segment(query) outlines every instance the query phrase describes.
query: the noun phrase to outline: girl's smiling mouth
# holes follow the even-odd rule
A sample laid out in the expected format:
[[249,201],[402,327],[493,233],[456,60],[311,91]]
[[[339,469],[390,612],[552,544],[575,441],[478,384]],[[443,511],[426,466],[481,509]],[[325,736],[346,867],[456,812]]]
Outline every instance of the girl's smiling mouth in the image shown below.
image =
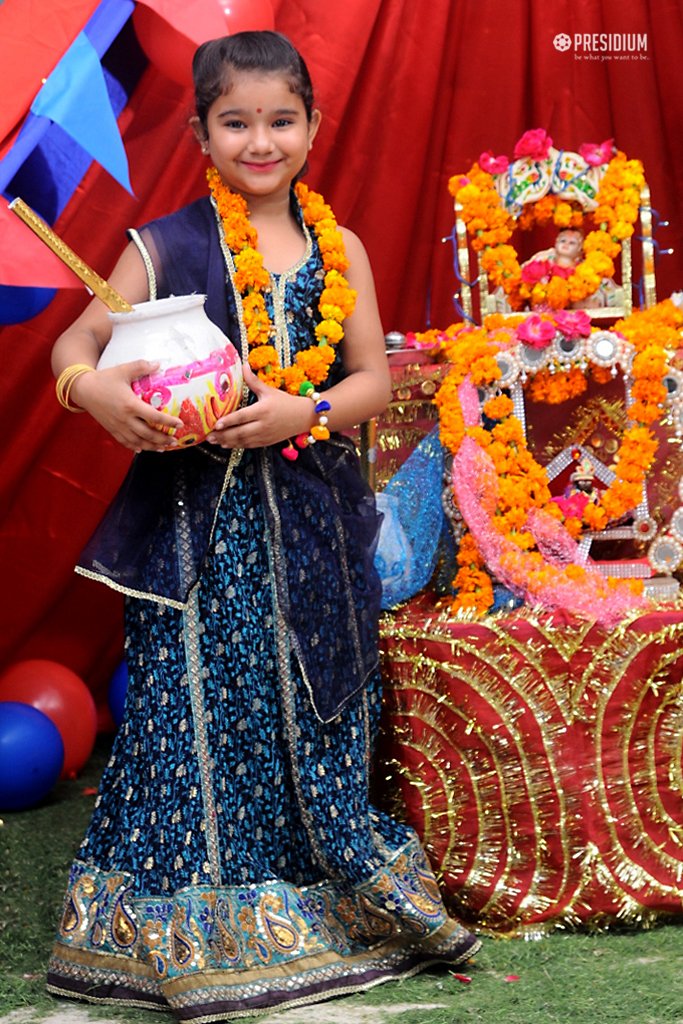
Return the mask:
[[264,172],[273,169],[279,164],[280,160],[270,160],[268,161],[242,161],[242,165],[248,169],[258,172]]

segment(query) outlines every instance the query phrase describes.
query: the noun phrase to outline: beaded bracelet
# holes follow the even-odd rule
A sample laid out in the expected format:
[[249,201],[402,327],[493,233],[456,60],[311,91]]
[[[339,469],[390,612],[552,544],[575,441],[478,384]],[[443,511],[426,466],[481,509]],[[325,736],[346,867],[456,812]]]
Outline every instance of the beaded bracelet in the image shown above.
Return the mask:
[[70,399],[70,395],[71,389],[76,379],[87,372],[94,371],[94,367],[90,365],[82,363],[78,363],[66,367],[60,374],[55,384],[56,396],[61,406],[71,412],[83,412],[84,410],[77,406],[71,404]]
[[[318,393],[310,382],[306,382],[300,386],[300,394],[311,399],[314,404],[314,411],[318,418],[317,423],[312,426],[309,433],[299,435],[296,440],[300,448],[312,444],[317,441],[329,439],[330,433],[327,427],[328,419],[326,413],[331,410],[331,404]],[[304,439],[304,443],[299,443]]]
[[[302,433],[296,436],[295,443],[298,448],[303,449],[319,441],[326,440],[330,438],[330,432],[327,426],[328,420],[327,414],[331,409],[331,404],[316,391],[313,384],[305,381],[300,387],[300,395],[310,398],[314,404],[314,410],[317,417],[317,422],[310,429],[309,433]],[[298,457],[298,453],[290,440],[282,450],[282,456],[292,461]]]

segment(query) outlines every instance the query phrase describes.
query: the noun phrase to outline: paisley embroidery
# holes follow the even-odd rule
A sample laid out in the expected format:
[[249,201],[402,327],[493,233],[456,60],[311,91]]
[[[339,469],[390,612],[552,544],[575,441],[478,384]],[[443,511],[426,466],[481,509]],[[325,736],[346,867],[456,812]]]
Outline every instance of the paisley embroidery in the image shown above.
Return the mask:
[[192,945],[180,934],[174,924],[171,934],[171,953],[173,965],[179,968],[184,968],[192,960],[194,951]]
[[381,870],[370,883],[364,884],[360,888],[369,903],[395,916],[399,916],[403,925],[418,936],[425,936],[446,922],[447,918],[443,904],[439,898],[435,880],[429,881],[433,877],[421,848],[416,844],[398,856],[392,865]]
[[269,944],[261,939],[260,937],[252,937],[248,944],[262,965],[268,965],[272,959],[272,950]]
[[270,938],[273,944],[278,951],[286,953],[294,951],[299,946],[299,936],[296,930],[289,925],[286,921],[271,914],[266,910],[263,914],[263,920],[266,936]]
[[418,865],[415,866],[416,876],[419,880],[423,888],[426,898],[429,900],[433,907],[437,907],[441,905],[441,897],[435,877],[431,871],[425,871]]
[[112,936],[116,944],[124,949],[131,947],[135,944],[137,936],[137,929],[135,921],[123,906],[123,894],[116,901],[112,924]]
[[358,934],[364,934],[371,938],[387,938],[395,932],[396,926],[389,913],[384,913],[367,901],[363,901],[360,904],[364,929]]
[[165,960],[160,954],[153,954],[150,958],[152,964],[157,975],[162,978],[167,974],[167,965]]
[[106,979],[110,976],[117,992],[128,992],[137,1005],[158,1005],[160,997],[174,1009],[199,1008],[196,1017],[210,1015],[212,1001],[233,997],[241,1010],[260,1007],[264,992],[296,992],[298,986],[320,993],[337,979],[350,979],[355,988],[366,970],[369,980],[414,972],[418,936],[425,936],[425,959],[456,963],[471,953],[477,942],[460,926],[435,913],[432,899],[433,884],[419,844],[413,839],[366,882],[355,888],[329,881],[303,888],[279,881],[220,888],[187,887],[170,899],[129,897],[131,881],[120,874],[87,869],[92,901],[84,907],[81,931],[63,932],[51,964],[49,990],[68,995],[76,983],[96,995],[100,984],[108,992]]
[[69,896],[67,898],[62,920],[61,927],[63,932],[68,933],[72,932],[78,929],[82,922],[82,916],[76,903],[73,897]]
[[241,956],[241,949],[233,933],[224,923],[219,917],[216,922],[216,926],[218,934],[214,952],[216,958],[227,962],[231,964],[236,964],[239,960]]

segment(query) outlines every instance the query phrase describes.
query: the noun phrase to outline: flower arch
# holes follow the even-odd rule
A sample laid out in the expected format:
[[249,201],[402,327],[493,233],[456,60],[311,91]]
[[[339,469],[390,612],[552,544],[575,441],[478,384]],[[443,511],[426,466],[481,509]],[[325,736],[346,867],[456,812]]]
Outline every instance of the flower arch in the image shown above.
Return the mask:
[[[578,153],[556,150],[546,132],[535,130],[525,133],[515,149],[518,158],[511,164],[506,157],[483,154],[466,173],[452,176],[448,188],[455,201],[456,219],[463,225],[480,267],[479,283],[502,289],[514,311],[527,306],[563,309],[596,293],[603,279],[615,276],[615,262],[626,242],[626,263],[630,268],[630,242],[647,190],[642,163],[614,150],[611,139],[599,146],[582,146]],[[516,227],[524,230],[551,223],[559,229],[582,229],[589,223],[593,225],[583,241],[583,258],[568,275],[555,268],[546,276],[525,272],[511,239]],[[644,241],[649,265],[651,261],[650,241],[647,235]],[[625,299],[625,311],[630,312],[630,287]],[[461,260],[465,255],[462,243],[458,249]]]

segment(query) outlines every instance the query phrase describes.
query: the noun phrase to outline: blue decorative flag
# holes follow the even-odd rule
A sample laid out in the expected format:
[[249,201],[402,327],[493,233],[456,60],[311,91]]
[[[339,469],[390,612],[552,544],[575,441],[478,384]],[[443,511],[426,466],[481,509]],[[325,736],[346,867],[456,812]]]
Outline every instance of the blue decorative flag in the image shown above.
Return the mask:
[[102,68],[96,51],[85,34],[81,32],[55,68],[34,100],[31,110],[35,115],[43,116],[55,122],[95,159],[125,188],[132,194],[127,158],[114,113],[109,98]]

